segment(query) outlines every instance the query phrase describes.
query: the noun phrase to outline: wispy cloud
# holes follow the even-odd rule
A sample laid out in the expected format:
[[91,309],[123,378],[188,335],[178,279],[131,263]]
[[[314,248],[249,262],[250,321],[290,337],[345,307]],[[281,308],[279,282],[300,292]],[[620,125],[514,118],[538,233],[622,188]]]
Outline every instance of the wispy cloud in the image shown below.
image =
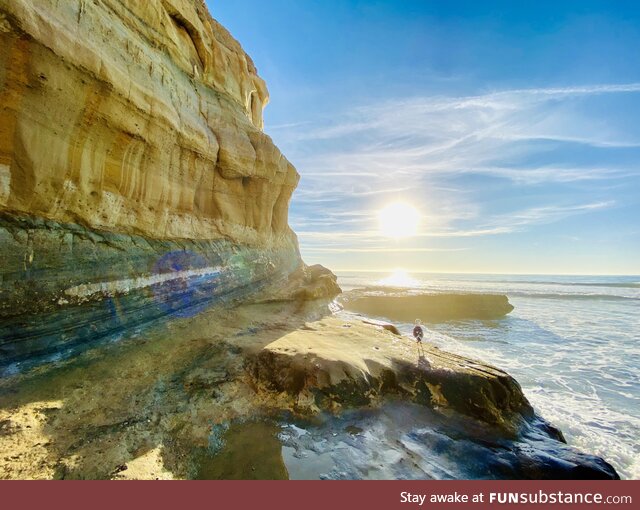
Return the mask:
[[[279,135],[279,139],[294,145],[291,150],[295,153],[301,142],[314,142],[332,140],[339,142],[299,156],[297,160],[307,177],[326,176],[383,177],[383,171],[392,175],[402,171],[413,174],[456,173],[492,173],[496,156],[504,151],[509,155],[524,155],[541,150],[519,142],[575,143],[604,148],[640,147],[640,139],[629,138],[625,133],[613,132],[606,124],[596,119],[585,123],[570,107],[571,101],[606,94],[640,93],[640,83],[628,84],[557,88],[520,89],[463,97],[417,97],[358,107],[315,124],[307,129],[296,129]],[[567,168],[565,180],[580,177],[572,168]],[[602,177],[610,178],[616,169],[608,169]],[[554,175],[563,173],[565,169],[557,164]],[[505,174],[505,178],[515,178],[516,165],[512,174]]]
[[535,207],[523,210],[511,212],[506,215],[492,218],[484,224],[490,232],[493,229],[498,231],[497,233],[509,233],[523,230],[527,226],[552,223],[573,216],[609,208],[615,206],[615,201],[602,201],[590,203],[570,205],[551,205]]
[[[509,234],[578,215],[600,211],[616,205],[610,194],[611,182],[640,176],[640,130],[629,130],[590,105],[604,95],[640,94],[640,83],[504,90],[465,97],[414,97],[355,107],[320,120],[289,126],[278,126],[277,141],[298,167],[302,177],[300,188],[294,196],[291,221],[300,238],[302,249],[315,252],[426,252],[445,248],[429,246],[429,239],[468,239]],[[423,213],[423,228],[410,246],[391,246],[377,231],[376,211],[388,200],[409,200]],[[580,191],[572,200],[565,190]],[[512,196],[523,196],[522,202],[508,199]]]
[[[552,223],[572,216],[609,208],[615,205],[614,200],[590,203],[569,205],[548,205],[510,212],[507,214],[486,218],[479,224],[479,228],[471,229],[450,229],[427,231],[416,234],[415,238],[464,238],[506,234],[521,231],[528,226]],[[301,230],[296,233],[300,238],[310,241],[320,241],[346,245],[355,241],[359,243],[368,242],[374,242],[379,243],[387,238],[375,229],[360,229],[362,230],[326,231],[317,231]],[[337,248],[328,248],[314,247],[314,251],[337,251]],[[388,251],[416,251],[412,248],[402,248],[396,247]],[[365,249],[352,249],[349,251],[378,251],[377,249],[367,248]],[[417,251],[438,251],[441,249],[423,248]],[[369,218],[368,214],[363,218]]]

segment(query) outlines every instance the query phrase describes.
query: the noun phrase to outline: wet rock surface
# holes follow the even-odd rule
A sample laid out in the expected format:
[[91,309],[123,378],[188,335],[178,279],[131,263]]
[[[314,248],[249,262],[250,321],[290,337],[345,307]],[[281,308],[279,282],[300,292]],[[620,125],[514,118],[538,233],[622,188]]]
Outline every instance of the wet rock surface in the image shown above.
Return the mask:
[[324,414],[315,422],[298,421],[284,426],[281,435],[285,460],[291,478],[298,479],[492,479],[606,479],[615,477],[615,471],[600,458],[583,454],[564,444],[539,433],[535,427],[516,438],[507,438],[483,424],[455,414],[445,416],[426,407],[397,400],[388,400],[381,407],[343,411],[340,415]]

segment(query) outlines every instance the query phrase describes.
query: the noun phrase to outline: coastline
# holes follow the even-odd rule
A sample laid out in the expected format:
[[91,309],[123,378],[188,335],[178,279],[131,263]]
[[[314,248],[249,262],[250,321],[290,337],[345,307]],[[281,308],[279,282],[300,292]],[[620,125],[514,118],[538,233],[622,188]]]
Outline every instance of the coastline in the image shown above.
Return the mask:
[[[210,11],[210,0],[84,1],[0,0],[0,331],[0,479],[211,480],[590,480],[640,479],[640,276],[371,272],[366,267],[516,271],[638,271],[637,172],[628,165],[637,150],[634,111],[640,84],[634,77],[634,35],[627,29],[633,14],[599,5],[534,9],[412,4],[312,3],[223,3]],[[266,121],[263,112],[271,97],[256,63],[277,86],[278,105]],[[409,500],[404,487],[399,502],[424,504],[427,495]],[[334,272],[310,261],[361,270]],[[255,64],[238,40],[257,50]]]
[[[505,370],[517,379],[534,408],[562,430],[569,443],[587,452],[604,457],[611,462],[624,479],[637,479],[640,475],[638,460],[640,453],[636,439],[640,418],[637,404],[640,397],[638,379],[639,299],[638,276],[504,275],[409,273],[412,280],[405,282],[413,293],[465,292],[506,294],[515,309],[501,320],[467,320],[428,324],[427,337],[442,349],[490,363]],[[387,273],[339,273],[340,282],[347,294],[354,288],[372,288],[391,277]],[[410,334],[414,323],[395,323],[404,334]]]

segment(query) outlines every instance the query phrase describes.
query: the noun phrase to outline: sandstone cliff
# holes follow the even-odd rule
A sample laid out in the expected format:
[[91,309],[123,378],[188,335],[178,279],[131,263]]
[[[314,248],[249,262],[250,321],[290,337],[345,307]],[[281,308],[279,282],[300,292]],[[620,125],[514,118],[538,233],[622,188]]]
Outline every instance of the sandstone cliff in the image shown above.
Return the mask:
[[76,2],[3,0],[0,4],[2,15],[2,106],[0,122],[1,203],[3,209],[91,227],[163,238],[213,238],[228,236],[239,242],[264,242],[290,235],[287,225],[287,202],[298,181],[298,173],[262,131],[262,109],[268,98],[264,82],[257,76],[254,64],[228,32],[209,17],[202,2],[186,0]]
[[[499,369],[425,346],[420,351],[391,324],[349,315],[322,317],[328,312],[305,302],[339,293],[335,275],[322,267],[302,264],[295,235],[288,226],[288,203],[300,176],[263,131],[262,110],[269,98],[251,60],[228,32],[210,17],[202,0],[0,0],[0,367],[0,478],[215,478],[286,477],[277,426],[261,421],[261,417],[371,406],[399,397],[422,405],[421,414],[441,422],[437,433],[476,451],[491,452],[490,474],[504,477],[617,478],[615,470],[601,459],[577,452],[563,443],[561,433],[536,416],[516,381]],[[353,292],[342,299],[347,309],[382,316],[444,320],[463,317],[495,318],[513,309],[501,296],[376,296]],[[43,360],[70,358],[98,340],[128,338],[116,346],[106,342],[48,370],[17,372]],[[219,430],[226,430],[226,449],[212,454],[211,446]],[[399,470],[413,452],[398,440]]]
[[6,362],[71,346],[171,313],[192,313],[215,297],[239,298],[302,268],[295,236],[288,225],[288,203],[300,176],[263,131],[262,111],[268,100],[267,89],[248,55],[223,27],[213,20],[201,0],[77,0],[0,0],[0,255],[3,259],[0,342],[0,359]]

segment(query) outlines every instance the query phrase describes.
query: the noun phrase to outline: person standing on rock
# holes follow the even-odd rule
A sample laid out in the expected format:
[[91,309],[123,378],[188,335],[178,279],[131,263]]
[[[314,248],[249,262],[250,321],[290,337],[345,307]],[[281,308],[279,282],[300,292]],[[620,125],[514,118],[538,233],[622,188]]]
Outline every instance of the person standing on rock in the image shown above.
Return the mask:
[[421,344],[424,334],[424,332],[421,326],[421,322],[420,318],[415,320],[415,325],[413,329],[413,335],[416,340],[418,344]]

